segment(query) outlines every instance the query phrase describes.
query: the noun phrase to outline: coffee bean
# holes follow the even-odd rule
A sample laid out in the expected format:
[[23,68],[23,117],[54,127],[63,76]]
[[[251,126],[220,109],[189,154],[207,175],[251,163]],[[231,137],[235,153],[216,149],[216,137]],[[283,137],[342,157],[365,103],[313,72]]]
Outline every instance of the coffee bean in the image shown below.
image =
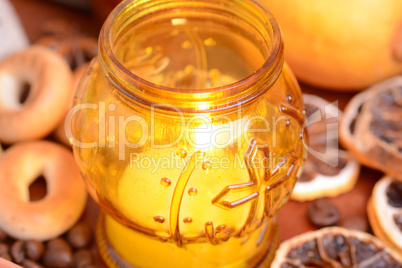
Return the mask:
[[2,254],[9,253],[9,249],[8,245],[4,243],[0,243],[0,257]]
[[43,258],[43,262],[46,267],[59,268],[68,268],[73,266],[73,256],[71,248],[65,240],[61,238],[57,238],[48,242],[46,251],[45,252]]
[[334,225],[339,221],[340,217],[338,209],[327,199],[318,199],[314,201],[313,201],[309,208],[308,209],[308,217],[311,223],[317,227],[322,228],[320,227],[325,227]]
[[71,251],[71,247],[70,246],[65,239],[61,238],[55,238],[57,239],[50,240],[47,244],[47,248],[50,249],[61,249]]
[[5,242],[6,241],[8,237],[6,233],[0,229],[0,242]]
[[45,249],[44,245],[42,242],[35,240],[29,240],[25,242],[26,255],[30,260],[37,261],[43,256]]
[[93,259],[92,254],[89,250],[83,249],[74,253],[74,260],[75,266],[80,267],[86,267],[86,265],[94,264],[93,263]]
[[353,230],[368,232],[369,230],[369,225],[368,221],[366,217],[358,216],[351,216],[342,221],[342,222],[341,226],[348,229]]
[[31,260],[26,259],[22,264],[23,267],[26,268],[44,268],[44,267],[36,262],[35,262]]
[[90,243],[92,239],[92,235],[91,228],[88,224],[84,223],[79,223],[73,227],[67,234],[67,238],[71,245],[75,248],[83,248],[89,246]]
[[21,264],[25,259],[25,245],[24,241],[23,241],[18,240],[14,242],[11,247],[11,255],[15,263]]

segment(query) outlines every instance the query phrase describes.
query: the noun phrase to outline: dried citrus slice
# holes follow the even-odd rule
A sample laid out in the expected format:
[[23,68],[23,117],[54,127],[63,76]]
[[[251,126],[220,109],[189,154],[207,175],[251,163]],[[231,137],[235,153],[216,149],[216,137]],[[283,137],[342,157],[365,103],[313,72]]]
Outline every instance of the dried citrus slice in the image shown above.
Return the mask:
[[385,177],[378,181],[373,190],[373,194],[370,200],[367,208],[368,212],[369,220],[375,235],[385,242],[388,246],[394,249],[402,255],[402,182],[396,180],[390,177]]
[[303,173],[295,187],[291,198],[300,201],[312,200],[322,197],[332,197],[348,191],[353,188],[358,177],[360,167],[357,161],[355,161],[347,151],[339,149],[338,138],[338,119],[342,113],[334,104],[330,103],[323,99],[313,95],[304,94],[303,97],[308,117],[307,124],[309,135],[309,141],[308,154]]
[[402,180],[402,96],[402,75],[382,82],[355,96],[348,104],[342,117],[340,127],[340,138],[342,143],[356,158],[359,162],[372,168],[378,169],[397,179]]
[[330,227],[311,232],[308,232],[285,241],[281,244],[271,265],[271,268],[291,268],[338,267],[385,268],[398,268],[402,267],[402,259],[397,254],[387,247],[377,238],[364,232],[348,230],[340,227]]

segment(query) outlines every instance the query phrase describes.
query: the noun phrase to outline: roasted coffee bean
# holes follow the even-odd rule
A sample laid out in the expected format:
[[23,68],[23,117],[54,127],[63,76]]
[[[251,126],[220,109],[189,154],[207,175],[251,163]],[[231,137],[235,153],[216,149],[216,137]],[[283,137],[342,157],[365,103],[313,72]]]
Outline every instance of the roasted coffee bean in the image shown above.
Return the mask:
[[15,263],[21,264],[25,259],[25,245],[24,241],[23,241],[18,240],[14,242],[11,247],[11,255]]
[[8,237],[6,233],[0,229],[0,242],[5,242],[6,241]]
[[47,248],[50,249],[65,249],[71,251],[71,247],[70,246],[65,239],[61,238],[55,238],[57,239],[50,240],[47,244]]
[[26,255],[30,260],[37,261],[43,256],[45,249],[44,245],[42,242],[35,240],[29,240],[25,242]]
[[322,228],[320,227],[325,227],[334,225],[339,221],[340,217],[338,209],[327,199],[318,199],[314,201],[313,201],[309,208],[308,209],[308,217],[311,223],[317,227]]
[[24,267],[25,268],[44,268],[43,266],[34,261],[27,259],[22,263],[23,268]]
[[74,253],[74,263],[76,267],[86,267],[86,265],[90,265],[93,264],[93,259],[92,254],[89,250],[83,249],[82,250],[78,250],[78,251]]
[[57,238],[48,242],[46,251],[45,252],[43,258],[43,262],[46,267],[59,268],[68,268],[73,266],[73,256],[71,248],[65,240],[61,238]]
[[2,254],[9,253],[9,249],[8,245],[4,243],[0,243],[0,257]]
[[369,224],[367,218],[362,216],[351,216],[342,221],[342,222],[341,226],[348,229],[353,230],[368,232],[369,230]]
[[91,228],[88,224],[84,223],[79,223],[73,227],[68,233],[67,238],[70,244],[75,248],[82,248],[86,247],[91,243],[92,237],[92,232]]

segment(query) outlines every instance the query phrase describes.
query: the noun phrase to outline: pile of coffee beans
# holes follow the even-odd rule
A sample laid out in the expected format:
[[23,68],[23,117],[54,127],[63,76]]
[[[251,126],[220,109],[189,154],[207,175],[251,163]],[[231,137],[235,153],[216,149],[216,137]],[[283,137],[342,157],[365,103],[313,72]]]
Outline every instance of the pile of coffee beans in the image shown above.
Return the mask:
[[21,241],[23,240],[14,240],[6,235],[6,233],[0,230],[0,258],[3,258],[13,262],[26,268],[94,268],[96,267],[94,263],[95,259],[93,253],[90,249],[93,243],[93,232],[91,227],[85,223],[78,223],[64,235],[60,237],[44,242],[33,240]]

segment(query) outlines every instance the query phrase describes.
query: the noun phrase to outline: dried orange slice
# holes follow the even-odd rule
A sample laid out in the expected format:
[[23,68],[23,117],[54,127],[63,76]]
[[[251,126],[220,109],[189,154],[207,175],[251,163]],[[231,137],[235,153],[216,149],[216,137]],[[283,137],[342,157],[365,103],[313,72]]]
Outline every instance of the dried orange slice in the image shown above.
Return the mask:
[[402,181],[402,97],[402,75],[375,85],[367,90],[355,96],[348,104],[342,117],[340,127],[340,138],[342,143],[354,156],[359,162],[372,168],[381,170],[391,176]]
[[323,197],[333,197],[350,190],[354,187],[359,174],[360,166],[351,156],[347,151],[339,149],[338,136],[338,119],[342,113],[334,104],[330,103],[323,99],[313,95],[304,94],[303,97],[307,114],[307,126],[309,134],[309,141],[308,154],[303,173],[300,178],[295,187],[291,198],[295,200],[302,201],[312,200]]
[[271,265],[271,268],[291,268],[338,267],[385,268],[398,268],[402,267],[402,259],[394,252],[375,237],[364,232],[348,230],[340,227],[330,227],[311,232],[308,232],[285,241],[281,244]]
[[402,182],[401,182],[390,177],[385,177],[377,182],[373,190],[373,193],[367,208],[370,223],[375,235],[385,242],[388,246],[396,250],[402,257]]

